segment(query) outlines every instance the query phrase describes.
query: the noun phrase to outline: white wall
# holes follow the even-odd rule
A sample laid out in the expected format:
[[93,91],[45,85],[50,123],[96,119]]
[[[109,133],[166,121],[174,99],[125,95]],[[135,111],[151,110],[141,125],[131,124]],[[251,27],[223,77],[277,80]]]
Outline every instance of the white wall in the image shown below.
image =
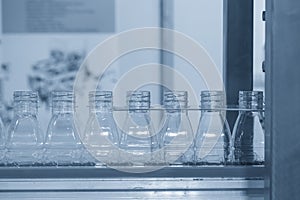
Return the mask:
[[[83,50],[87,53],[95,47],[99,43],[115,33],[87,33],[31,33],[3,34],[3,62],[9,63],[10,69],[10,77],[9,81],[5,82],[5,97],[7,101],[12,101],[12,95],[14,90],[29,90],[27,75],[30,74],[31,66],[39,60],[47,59],[49,56],[49,51],[53,48],[59,48],[68,51],[72,51],[78,49]],[[115,0],[115,25],[116,33],[134,28],[155,26],[159,26],[159,0]],[[152,61],[158,61],[158,53],[152,53],[150,54],[144,54],[131,55],[129,58],[122,60],[116,64],[114,70],[116,70],[115,75],[119,76],[131,67],[144,62],[147,60]],[[42,126],[45,132],[51,114],[43,105],[40,109],[39,116]]]
[[262,21],[262,13],[265,9],[265,1],[259,0],[255,0],[254,3],[254,55],[254,61],[253,59],[254,67],[254,90],[259,90],[264,91],[265,89],[265,75],[262,71],[262,62],[264,61],[265,57],[265,22]]

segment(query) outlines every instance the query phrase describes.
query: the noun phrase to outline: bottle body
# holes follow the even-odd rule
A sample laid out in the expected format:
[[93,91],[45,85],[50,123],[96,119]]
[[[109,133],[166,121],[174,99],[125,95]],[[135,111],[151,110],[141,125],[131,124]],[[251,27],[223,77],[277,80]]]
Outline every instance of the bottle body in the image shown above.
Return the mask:
[[3,165],[7,164],[6,163],[4,157],[5,159],[5,131],[4,133],[5,129],[0,115],[0,166]]
[[86,153],[91,153],[85,156],[85,158],[95,159],[98,164],[103,165],[116,165],[119,161],[119,148],[118,150],[119,142],[119,136],[118,131],[113,117],[112,108],[113,110],[112,101],[112,92],[108,91],[97,91],[89,93],[90,101],[90,114],[87,125],[85,131],[84,138],[83,142],[85,146],[87,151]]
[[46,136],[45,143],[45,152],[44,157],[46,165],[77,165],[81,164],[82,156],[83,146],[78,133],[74,117],[74,93],[67,91],[58,91],[56,92],[52,92],[52,117],[49,123]]
[[122,131],[120,146],[123,151],[121,156],[122,158],[121,163],[127,165],[134,165],[139,166],[146,165],[150,165],[157,162],[156,159],[161,159],[154,155],[154,151],[156,151],[159,147],[157,137],[154,133],[154,129],[152,123],[149,111],[150,105],[150,91],[137,91],[131,92],[127,92],[127,98],[129,109]]
[[240,91],[239,96],[239,105],[240,109],[239,115],[234,126],[233,133],[232,141],[233,147],[232,152],[233,150],[234,162],[236,164],[251,164],[249,165],[258,164],[264,164],[264,151],[265,147],[264,140],[264,133],[262,125],[263,117],[262,108],[263,110],[263,93],[258,91]]
[[187,107],[187,100],[188,96],[186,91],[174,91],[170,92],[164,92],[164,106],[166,110],[167,115],[165,123],[162,129],[161,136],[160,141],[161,139],[164,154],[163,157],[165,163],[170,164],[185,164],[193,162],[193,148],[192,144],[193,140],[193,132],[191,124],[188,116]]
[[17,91],[14,94],[14,117],[8,129],[8,134],[6,144],[6,148],[7,150],[6,155],[7,163],[10,165],[34,165],[42,162],[43,141],[42,136],[41,130],[37,118],[37,92]]
[[225,164],[229,162],[230,150],[230,133],[229,126],[226,120],[219,112],[211,111],[204,111],[201,116],[199,125],[196,137],[195,146],[195,159],[196,163],[201,165],[205,164],[210,165],[221,165]]
[[195,162],[200,165],[220,165],[227,164],[230,160],[230,149],[231,135],[228,123],[225,117],[225,113],[221,110],[224,108],[225,94],[220,91],[203,91],[201,94],[201,106],[204,110],[202,111],[200,120],[194,144],[195,144]]

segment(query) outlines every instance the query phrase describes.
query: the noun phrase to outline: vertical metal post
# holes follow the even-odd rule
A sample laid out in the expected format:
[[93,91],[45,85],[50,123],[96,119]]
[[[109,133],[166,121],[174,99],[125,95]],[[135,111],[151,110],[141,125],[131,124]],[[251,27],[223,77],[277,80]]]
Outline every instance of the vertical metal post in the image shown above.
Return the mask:
[[[224,0],[223,6],[224,6],[224,53],[224,77],[225,87],[227,95],[227,105],[236,105],[238,102],[238,92],[241,90],[253,90],[253,0]],[[227,115],[229,124],[232,129],[237,117],[237,113],[228,112]]]
[[[173,29],[174,27],[174,3],[175,2],[171,1],[160,0],[160,27],[163,28]],[[160,55],[160,64],[172,67],[174,66],[174,56],[172,53],[166,52],[161,50]],[[169,85],[173,85],[173,75],[171,74],[167,74],[163,68],[161,72],[161,83],[164,84]],[[165,46],[167,42],[169,46],[173,43],[173,39],[170,35],[166,36],[163,31],[161,34],[161,46],[163,47]],[[164,89],[162,87],[161,89],[161,97],[164,97],[163,96]],[[161,99],[162,102],[162,98]]]
[[287,199],[298,199],[300,195],[300,101],[300,53],[300,39],[299,35],[300,31],[300,0],[267,0],[266,9],[266,81],[266,150],[267,171],[268,175],[266,181],[267,194],[266,199],[278,200]]
[[[228,105],[238,105],[238,93],[242,90],[253,90],[253,11],[254,7],[253,0],[224,0],[223,7],[224,5],[224,75],[224,79]],[[243,135],[242,146],[249,146],[244,144],[248,144],[253,142],[253,123],[247,123],[247,132]],[[237,112],[227,112],[227,120],[232,130],[238,114]],[[243,150],[245,157],[241,159],[246,163],[253,161],[253,157],[248,147],[248,149]]]

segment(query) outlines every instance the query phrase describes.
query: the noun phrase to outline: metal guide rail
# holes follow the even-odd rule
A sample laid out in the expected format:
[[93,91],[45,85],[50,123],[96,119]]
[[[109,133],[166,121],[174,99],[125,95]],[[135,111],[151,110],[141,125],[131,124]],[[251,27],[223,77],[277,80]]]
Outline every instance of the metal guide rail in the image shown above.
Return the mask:
[[[0,167],[0,179],[31,178],[35,179],[38,178],[198,178],[232,178],[255,179],[259,179],[264,178],[265,172],[265,168],[263,165],[259,166],[255,166],[173,166],[162,168],[158,170],[150,172],[140,173],[131,173],[125,172],[125,167],[119,167],[120,171],[115,169],[103,166],[85,167],[76,167],[72,166],[68,167]],[[134,169],[134,167],[130,167],[130,169]]]
[[16,168],[2,167],[0,170],[0,192],[40,191],[124,191],[128,190],[141,191],[156,190],[154,191],[179,190],[195,191],[202,190],[263,190],[264,184],[265,166],[189,166],[171,166],[153,172],[145,173],[128,173],[105,167],[22,167]]
[[[234,112],[239,111],[250,111],[254,112],[257,111],[264,112],[264,108],[262,109],[245,108],[241,108],[237,105],[229,105],[229,106],[214,108],[204,108],[200,106],[195,106],[181,107],[177,109],[172,108],[171,110],[178,110],[197,111],[207,111],[205,110],[214,111],[230,111]],[[151,106],[149,110],[152,111],[163,111],[167,109],[162,106]],[[128,107],[114,106],[113,109],[115,111],[128,111],[129,109]],[[145,110],[143,109],[135,108],[135,110]]]

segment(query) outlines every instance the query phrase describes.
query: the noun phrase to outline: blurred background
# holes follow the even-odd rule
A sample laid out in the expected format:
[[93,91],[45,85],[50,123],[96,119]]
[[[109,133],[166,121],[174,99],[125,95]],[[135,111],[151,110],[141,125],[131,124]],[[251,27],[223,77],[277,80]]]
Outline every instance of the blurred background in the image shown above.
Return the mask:
[[[11,119],[11,106],[13,90],[38,90],[40,98],[40,108],[39,115],[42,126],[45,130],[51,114],[49,110],[49,92],[53,90],[72,90],[74,79],[77,71],[87,54],[101,42],[113,35],[130,29],[146,27],[163,27],[173,29],[187,35],[204,47],[215,63],[222,75],[223,71],[223,0],[214,1],[200,0],[176,0],[172,1],[150,0],[46,0],[0,0],[0,7],[1,12],[0,19],[0,99],[3,103],[6,113],[3,117],[6,123]],[[99,85],[100,89],[112,90],[120,77],[129,70],[139,65],[150,63],[161,63],[174,68],[187,77],[194,90],[200,94],[200,90],[205,90],[206,86],[203,80],[188,63],[178,56],[156,50],[140,50],[123,56],[113,63],[105,73],[105,77]],[[256,0],[254,6],[254,90],[264,90],[264,75],[262,71],[262,62],[264,58],[264,24],[261,19],[261,12],[265,9],[264,1]],[[152,91],[152,104],[161,104],[161,87],[157,85],[149,85],[144,88]],[[178,88],[176,80],[172,80],[172,75],[165,75],[160,71],[154,71],[153,73],[159,83],[171,79],[175,88]],[[113,99],[116,105],[124,104],[124,98]],[[198,105],[200,102],[190,102],[190,105]],[[125,86],[124,90],[130,89]]]

